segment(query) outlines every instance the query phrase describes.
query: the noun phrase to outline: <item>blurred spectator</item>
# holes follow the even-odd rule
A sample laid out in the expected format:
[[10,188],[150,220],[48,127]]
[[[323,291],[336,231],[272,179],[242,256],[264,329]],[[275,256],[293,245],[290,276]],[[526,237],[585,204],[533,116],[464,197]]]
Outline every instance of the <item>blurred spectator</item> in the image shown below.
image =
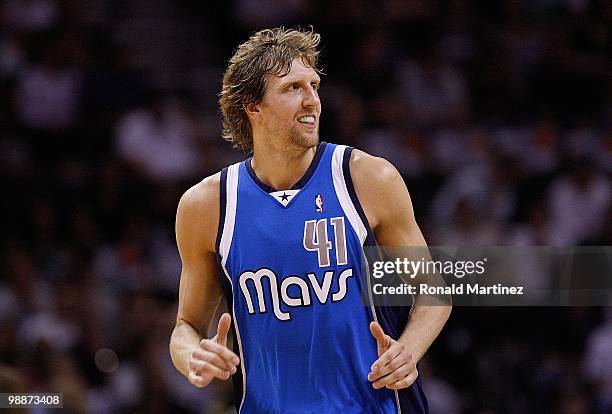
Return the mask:
[[79,110],[82,76],[82,71],[75,63],[69,54],[74,52],[74,38],[70,35],[66,35],[59,38],[43,51],[40,61],[25,68],[18,81],[16,93],[16,111],[18,119],[30,130],[63,131],[75,128],[79,119]]
[[383,157],[392,163],[406,177],[418,177],[424,172],[425,162],[425,157],[422,140],[419,136],[413,135],[408,131],[393,129],[370,129],[362,138],[363,145],[360,147],[365,151],[373,155]]
[[458,199],[455,205],[455,209],[447,222],[436,227],[433,231],[431,244],[435,245],[458,246],[481,246],[498,245],[501,238],[501,230],[496,222],[487,219],[478,215],[478,203],[472,198],[467,197]]
[[527,136],[522,135],[513,137],[518,148],[514,155],[520,156],[522,164],[528,174],[537,178],[544,176],[548,176],[556,172],[560,163],[558,127],[550,120],[544,119],[533,127],[525,132]]
[[234,11],[234,16],[244,27],[253,28],[260,28],[272,27],[280,25],[290,25],[299,23],[302,16],[307,13],[312,6],[310,1],[304,0],[283,0],[279,1],[271,0],[239,0],[235,2]]
[[472,158],[474,154],[473,151],[466,151],[466,145],[467,143],[465,135],[468,132],[459,128],[441,128],[432,132],[430,138],[432,151],[431,156],[431,162],[433,171],[438,174],[445,176],[455,172],[460,168],[473,161]]
[[453,150],[469,152],[469,156],[459,157],[460,161],[456,161],[459,167],[450,174],[442,187],[436,195],[433,204],[432,217],[439,223],[447,223],[452,219],[452,215],[460,201],[469,199],[476,211],[484,211],[484,219],[493,220],[497,223],[503,223],[511,217],[516,204],[516,196],[515,187],[520,171],[515,159],[496,153],[492,144],[490,135],[480,130],[474,130],[469,132],[462,141],[461,149],[455,142],[451,133],[446,136],[438,136],[438,144],[448,146],[447,153],[450,158]]
[[180,102],[168,96],[160,94],[155,94],[146,107],[133,110],[120,119],[116,128],[116,152],[120,156],[146,177],[159,182],[175,182],[181,179],[190,178],[195,178],[202,167],[198,148],[195,142],[193,121]]
[[2,7],[2,23],[8,28],[20,32],[42,31],[50,28],[59,21],[60,11],[56,0],[4,0]]
[[466,120],[469,114],[468,89],[462,76],[453,66],[445,62],[436,54],[431,54],[416,60],[407,60],[399,68],[397,75],[402,93],[411,121],[421,126],[442,125],[457,125]]
[[554,227],[559,232],[563,244],[574,244],[580,241],[594,236],[603,224],[603,219],[612,199],[612,188],[609,178],[594,170],[592,161],[583,156],[578,158],[572,158],[569,163],[569,172],[558,178],[552,183],[549,198],[550,208]]
[[4,36],[0,35],[0,80],[3,80],[7,78],[12,78],[18,75],[26,61],[24,46],[16,34],[8,34]]
[[[18,370],[4,364],[0,364],[0,388],[3,392],[12,393],[23,393],[28,392],[23,379]],[[4,409],[10,414],[24,414],[28,412],[26,408],[18,408]]]
[[605,314],[605,322],[591,333],[584,358],[584,364],[583,368],[588,380],[592,382],[595,387],[597,395],[596,408],[595,413],[607,413],[612,411],[612,354],[610,351],[612,348],[612,309],[608,308]]
[[526,222],[520,222],[512,228],[509,237],[509,244],[521,246],[559,246],[564,244],[565,240],[561,239],[559,232],[554,226],[551,220],[550,213],[547,203],[542,202],[531,204],[528,210]]
[[602,172],[606,172],[608,176],[612,176],[612,127],[607,130],[605,135],[600,139],[597,147],[595,157],[597,161],[597,165]]
[[433,367],[429,364],[427,359],[423,359],[420,364],[420,368],[421,372],[426,372],[423,380],[424,390],[428,398],[429,409],[431,414],[458,414],[462,412],[461,401],[453,387],[445,380],[435,375]]

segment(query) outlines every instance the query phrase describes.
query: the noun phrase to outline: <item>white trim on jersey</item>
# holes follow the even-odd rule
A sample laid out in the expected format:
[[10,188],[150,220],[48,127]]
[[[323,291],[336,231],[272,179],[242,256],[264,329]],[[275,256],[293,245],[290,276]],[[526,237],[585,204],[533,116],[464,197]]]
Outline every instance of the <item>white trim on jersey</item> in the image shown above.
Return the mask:
[[234,231],[237,203],[237,195],[239,171],[239,164],[234,164],[228,167],[226,181],[226,201],[225,216],[219,248],[223,266],[225,266],[229,253]]
[[[236,215],[239,171],[240,163],[236,163],[228,167],[226,181],[226,197],[225,216],[219,248],[219,253],[221,257],[221,265],[225,275],[232,287],[232,296],[234,289],[232,279],[227,270],[226,265],[233,237]],[[233,320],[240,351],[240,355],[243,385],[243,393],[241,402],[237,413],[240,414],[246,395],[246,374],[242,343],[235,310],[235,302],[233,299],[232,304],[232,312],[234,316]]]
[[350,197],[346,183],[344,179],[343,168],[343,159],[346,146],[342,145],[337,145],[332,156],[332,171],[333,183],[337,197],[351,225],[359,238],[362,247],[367,236],[367,229],[365,225],[362,221]]

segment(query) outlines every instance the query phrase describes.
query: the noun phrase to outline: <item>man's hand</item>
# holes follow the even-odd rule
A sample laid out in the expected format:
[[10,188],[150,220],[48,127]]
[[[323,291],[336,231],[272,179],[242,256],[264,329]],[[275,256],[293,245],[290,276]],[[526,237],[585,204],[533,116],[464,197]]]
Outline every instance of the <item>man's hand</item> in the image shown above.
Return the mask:
[[371,371],[368,375],[368,380],[372,382],[375,389],[379,389],[383,387],[396,390],[409,387],[415,381],[418,376],[418,372],[416,366],[416,362],[406,346],[386,335],[380,325],[376,322],[371,322],[370,327],[371,333],[377,342],[377,350],[378,358],[371,367]]
[[191,383],[200,388],[207,386],[215,377],[222,380],[226,380],[236,372],[240,360],[238,356],[227,348],[227,336],[230,328],[231,318],[228,313],[224,313],[221,317],[218,324],[217,334],[211,339],[201,339],[199,347],[192,352],[189,362],[189,374],[188,378]]

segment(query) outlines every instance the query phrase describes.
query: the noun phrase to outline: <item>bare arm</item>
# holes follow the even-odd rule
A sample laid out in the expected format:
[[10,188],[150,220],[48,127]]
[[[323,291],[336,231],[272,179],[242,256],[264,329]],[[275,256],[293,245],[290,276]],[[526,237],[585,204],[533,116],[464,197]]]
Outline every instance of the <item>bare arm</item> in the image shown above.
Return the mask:
[[219,323],[218,334],[210,340],[205,339],[209,325],[219,304],[222,292],[215,257],[215,245],[219,216],[219,174],[209,177],[187,191],[180,200],[177,212],[176,225],[176,233],[177,243],[182,262],[182,268],[179,292],[179,305],[176,325],[172,333],[170,344],[171,357],[176,368],[196,386],[205,386],[215,377],[226,380],[235,370],[238,358],[235,354],[225,347],[230,324],[229,315],[222,317]]
[[[416,222],[409,193],[401,176],[395,168],[386,160],[371,156],[355,149],[351,161],[351,174],[357,193],[379,246],[426,246],[425,240]],[[375,385],[388,386],[395,383],[400,385],[388,388],[402,388],[411,384],[418,374],[416,370],[408,371],[411,366],[416,365],[439,334],[451,313],[451,306],[433,306],[419,305],[418,300],[412,309],[408,323],[398,341],[394,341],[377,326],[373,327],[372,333],[385,349],[389,349],[392,341],[397,343],[391,353],[383,356],[373,365],[382,365],[373,369]],[[384,378],[402,366],[390,364],[396,350],[410,356],[412,362],[398,374],[384,382]],[[403,375],[407,378],[404,382],[390,380]]]

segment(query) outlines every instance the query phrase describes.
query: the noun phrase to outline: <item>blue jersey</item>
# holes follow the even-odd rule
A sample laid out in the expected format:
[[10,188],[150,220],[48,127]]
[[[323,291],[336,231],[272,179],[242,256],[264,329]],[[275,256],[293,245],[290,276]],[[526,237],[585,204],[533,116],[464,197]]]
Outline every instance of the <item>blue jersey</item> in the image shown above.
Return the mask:
[[368,304],[368,290],[363,245],[376,243],[353,188],[349,168],[351,148],[332,144],[320,143],[310,166],[303,178],[290,190],[276,191],[260,181],[252,170],[250,159],[225,168],[221,174],[221,211],[217,242],[217,255],[226,298],[233,322],[234,350],[241,358],[240,369],[233,379],[238,413],[248,414],[336,413],[427,413],[427,405],[419,379],[406,390],[374,389],[367,376],[377,356],[377,345],[369,330],[370,321],[377,320],[388,334],[397,339],[407,320],[407,309],[374,307]]

